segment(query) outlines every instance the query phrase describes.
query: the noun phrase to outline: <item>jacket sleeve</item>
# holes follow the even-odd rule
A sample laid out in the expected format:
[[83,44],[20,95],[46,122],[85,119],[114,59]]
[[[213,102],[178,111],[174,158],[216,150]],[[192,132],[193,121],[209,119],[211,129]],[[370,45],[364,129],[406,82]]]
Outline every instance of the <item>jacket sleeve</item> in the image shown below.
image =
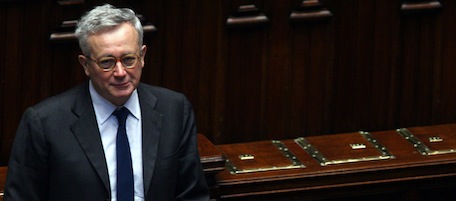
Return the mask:
[[198,151],[197,140],[197,132],[194,114],[191,105],[185,97],[184,103],[183,124],[182,137],[180,146],[179,173],[179,180],[178,182],[176,200],[185,200],[202,201],[209,200],[209,193],[206,181],[203,172]]
[[40,119],[34,108],[28,108],[25,112],[19,125],[14,141],[9,161],[5,187],[4,201],[42,201],[47,200],[48,184],[48,152],[45,138]]

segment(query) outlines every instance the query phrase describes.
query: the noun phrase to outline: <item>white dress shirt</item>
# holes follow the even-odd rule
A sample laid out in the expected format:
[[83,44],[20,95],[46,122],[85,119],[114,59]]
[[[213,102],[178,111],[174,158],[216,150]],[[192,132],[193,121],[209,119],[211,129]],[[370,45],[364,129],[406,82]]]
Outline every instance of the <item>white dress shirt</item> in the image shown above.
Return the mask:
[[[94,88],[92,83],[90,80],[89,89],[100,133],[108,169],[112,201],[116,201],[116,169],[117,165],[116,156],[116,139],[118,124],[116,117],[112,114],[117,107],[98,94]],[[144,201],[143,169],[142,154],[142,137],[141,114],[137,90],[135,90],[128,101],[124,105],[130,112],[126,121],[126,130],[132,157],[132,163],[134,178],[134,201]]]

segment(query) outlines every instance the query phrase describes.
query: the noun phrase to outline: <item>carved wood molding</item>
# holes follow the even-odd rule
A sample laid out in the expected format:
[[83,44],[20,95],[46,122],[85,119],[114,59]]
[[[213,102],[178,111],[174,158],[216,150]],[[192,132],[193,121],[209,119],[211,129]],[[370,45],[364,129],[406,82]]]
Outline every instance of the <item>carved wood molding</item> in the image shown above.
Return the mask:
[[226,22],[227,26],[230,28],[237,27],[249,27],[254,26],[263,25],[269,22],[269,18],[265,15],[254,5],[241,5],[236,12],[235,12],[230,16],[228,18]]
[[84,2],[84,0],[57,0],[57,3],[60,5],[74,5],[83,4]]
[[424,12],[435,11],[441,8],[442,7],[441,3],[437,0],[404,0],[401,6],[401,10],[405,12]]
[[308,22],[309,21],[314,21],[325,20],[330,18],[334,15],[322,5],[319,0],[303,0],[300,6],[293,11],[290,15],[290,20],[295,21],[293,22],[302,21]]
[[[77,20],[68,20],[70,21],[65,21],[61,23],[59,30],[55,32],[50,35],[49,40],[55,42],[60,41],[64,42],[65,41],[69,41],[76,40],[76,36],[75,36],[74,32],[77,22]],[[157,30],[155,26],[150,24],[145,24],[147,25],[143,25],[143,29],[144,33],[149,33],[154,32]],[[139,15],[138,16],[141,20],[142,16]]]

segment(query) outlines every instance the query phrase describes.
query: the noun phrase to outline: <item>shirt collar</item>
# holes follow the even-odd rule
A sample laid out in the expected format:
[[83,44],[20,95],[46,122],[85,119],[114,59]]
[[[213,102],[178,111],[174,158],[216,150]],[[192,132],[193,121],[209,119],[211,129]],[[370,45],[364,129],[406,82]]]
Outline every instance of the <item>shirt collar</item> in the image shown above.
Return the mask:
[[[99,124],[102,124],[106,122],[112,114],[117,108],[118,107],[107,100],[103,97],[94,89],[92,81],[90,79],[89,84],[89,89],[90,95],[92,99],[93,104],[97,120]],[[130,112],[136,119],[140,120],[140,111],[139,100],[138,96],[137,89],[135,89],[130,97],[127,101],[127,102],[122,106],[127,108]]]

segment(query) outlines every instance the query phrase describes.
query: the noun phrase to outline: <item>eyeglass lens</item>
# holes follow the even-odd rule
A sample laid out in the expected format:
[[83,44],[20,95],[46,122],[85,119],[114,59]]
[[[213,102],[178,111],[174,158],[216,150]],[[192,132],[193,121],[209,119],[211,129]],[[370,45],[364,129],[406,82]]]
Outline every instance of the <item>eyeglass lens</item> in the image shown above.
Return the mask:
[[[117,59],[113,57],[102,57],[97,62],[99,66],[105,70],[109,70],[113,68],[116,64],[118,60],[119,59]],[[120,57],[120,62],[122,63],[124,67],[129,68],[131,68],[135,66],[138,60],[138,56],[134,55],[126,55],[121,58]]]

